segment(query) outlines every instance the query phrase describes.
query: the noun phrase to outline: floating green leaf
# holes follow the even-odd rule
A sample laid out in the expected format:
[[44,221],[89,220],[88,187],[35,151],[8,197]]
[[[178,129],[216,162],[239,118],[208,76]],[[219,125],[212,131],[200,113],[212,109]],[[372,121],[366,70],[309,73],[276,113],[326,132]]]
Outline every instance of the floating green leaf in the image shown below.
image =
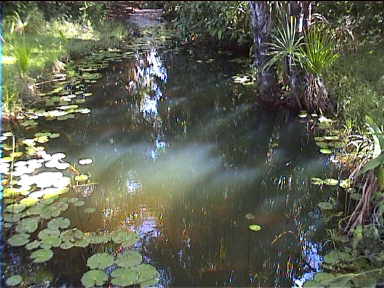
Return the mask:
[[73,205],[79,207],[83,206],[85,203],[84,201],[80,200],[75,202],[74,201]]
[[94,213],[96,210],[95,208],[87,208],[83,210],[85,211],[84,212],[88,214]]
[[111,236],[109,234],[103,233],[92,233],[90,237],[90,243],[95,244],[100,244],[109,242],[111,240]]
[[146,264],[141,264],[139,265],[134,267],[131,269],[137,271],[139,276],[137,282],[137,283],[141,284],[152,280],[155,280],[155,283],[159,282],[158,281],[159,276],[160,276],[157,270],[152,265]]
[[139,240],[139,236],[134,232],[130,231],[115,231],[111,233],[112,241],[118,244],[123,244],[126,246],[130,246],[134,244]]
[[42,240],[44,240],[46,238],[53,237],[51,236],[55,237],[59,237],[60,233],[60,231],[58,230],[52,229],[46,228],[48,229],[41,230],[38,234],[38,238]]
[[45,262],[49,260],[53,257],[53,254],[52,250],[48,249],[40,249],[33,252],[32,252],[30,257],[32,258],[34,263],[41,263]]
[[4,213],[3,218],[3,219],[5,222],[9,222],[14,223],[20,221],[21,217],[21,214],[20,213],[16,214],[8,213]]
[[69,242],[62,242],[62,245],[61,243],[60,248],[66,250],[71,248],[74,247],[73,243]]
[[316,185],[320,185],[324,184],[324,183],[323,179],[314,177],[312,178],[311,179],[312,184]]
[[113,285],[126,286],[137,284],[139,275],[139,273],[135,270],[128,268],[120,268],[115,270],[110,274],[113,278],[111,282]]
[[16,231],[20,233],[32,233],[36,231],[38,227],[39,221],[39,217],[35,217],[31,218],[27,218],[23,219],[18,223],[16,227]]
[[104,284],[108,279],[108,277],[106,273],[100,270],[91,270],[89,271],[88,271],[82,276],[81,281],[83,285],[87,288],[89,287],[100,286]]
[[59,236],[55,236],[51,235],[53,236],[48,236],[43,238],[41,242],[41,247],[45,249],[50,249],[52,247],[59,247],[61,243],[61,238],[60,240]]
[[23,211],[27,208],[27,206],[20,204],[11,204],[7,206],[5,210],[7,212],[15,213],[19,213]]
[[324,182],[323,180],[324,184],[332,186],[334,186],[338,185],[339,181],[337,179],[327,178],[329,179],[325,179]]
[[9,238],[7,242],[12,246],[19,247],[17,246],[22,246],[28,243],[30,235],[28,234],[22,233],[18,233],[20,234],[16,234]]
[[6,284],[8,286],[15,286],[20,284],[23,280],[22,276],[18,275],[14,275],[12,276],[8,278],[7,277]]
[[319,203],[318,204],[319,208],[323,210],[329,210],[333,209],[333,205],[331,203],[327,202],[321,202]]
[[81,231],[76,228],[72,229],[70,229],[62,232],[61,235],[62,240],[68,242],[76,242],[77,240],[81,240],[81,239],[85,238],[85,234]]
[[47,226],[48,228],[53,230],[64,229],[68,228],[70,225],[70,220],[67,218],[62,217],[58,217],[58,218],[53,219],[48,222]]
[[97,253],[90,257],[87,261],[87,266],[91,268],[92,269],[104,269],[112,265],[114,261],[113,256],[106,253]]
[[88,180],[88,176],[83,174],[81,175],[79,175],[75,177],[75,181],[82,182],[84,182]]
[[322,148],[321,150],[320,148],[320,152],[323,154],[332,154],[332,151],[330,149],[326,148]]
[[84,248],[88,246],[90,244],[90,240],[87,236],[87,238],[80,239],[75,242],[74,245],[75,246]]
[[256,232],[261,230],[261,226],[253,224],[254,225],[249,225],[249,229],[252,231],[255,231]]
[[37,240],[35,240],[31,242],[26,245],[25,248],[28,250],[32,250],[38,248],[40,246],[41,242]]
[[136,251],[132,251],[128,250],[123,254],[118,255],[116,261],[115,261],[118,266],[126,268],[132,267],[138,265],[142,262],[142,255]]

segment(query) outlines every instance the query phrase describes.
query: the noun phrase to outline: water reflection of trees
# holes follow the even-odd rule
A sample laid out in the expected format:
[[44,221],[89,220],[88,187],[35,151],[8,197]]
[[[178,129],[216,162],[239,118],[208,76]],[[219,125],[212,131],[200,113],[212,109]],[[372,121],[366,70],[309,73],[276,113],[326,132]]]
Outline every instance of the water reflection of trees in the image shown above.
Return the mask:
[[[244,286],[248,285],[273,286],[285,286],[305,270],[304,257],[315,243],[308,240],[312,218],[307,217],[312,209],[316,191],[308,184],[308,168],[317,171],[321,168],[303,126],[281,114],[276,115],[253,106],[255,96],[245,88],[234,84],[225,74],[231,75],[236,68],[218,58],[214,64],[196,63],[194,59],[173,54],[160,56],[155,49],[138,55],[135,60],[115,65],[105,76],[102,83],[95,87],[95,95],[92,101],[94,113],[82,128],[74,127],[74,133],[81,134],[77,129],[87,129],[87,137],[78,146],[92,143],[105,161],[97,175],[113,175],[102,178],[98,192],[90,201],[104,213],[95,217],[87,227],[93,229],[129,226],[144,232],[143,248],[148,257],[160,266],[167,263],[162,275],[168,275],[164,284],[179,285]],[[248,224],[262,224],[263,232],[255,233],[248,230]],[[101,144],[113,140],[113,150]],[[255,219],[246,219],[248,213],[252,214]]]
[[[214,156],[222,160],[224,166],[187,191],[183,191],[184,197],[165,210],[162,216],[167,225],[158,228],[161,232],[146,245],[147,252],[161,263],[161,259],[165,259],[177,277],[177,285],[286,285],[303,272],[307,270],[304,266],[304,255],[309,253],[304,249],[312,249],[306,235],[309,225],[302,220],[310,211],[313,190],[308,183],[308,177],[305,173],[305,165],[314,157],[313,150],[309,144],[304,127],[295,122],[282,120],[282,115],[275,115],[269,112],[258,110],[251,106],[252,96],[244,91],[236,91],[237,87],[224,80],[221,72],[214,73],[202,70],[196,63],[179,63],[168,71],[169,82],[163,87],[164,93],[155,93],[156,108],[151,108],[154,133],[162,137],[177,146],[185,145],[192,138],[200,143],[214,143],[218,146]],[[244,211],[252,211],[256,215],[254,221],[265,225],[264,231],[258,234],[248,231],[248,224],[253,223],[244,219]],[[233,182],[217,178],[226,172]],[[245,173],[244,167],[251,169],[255,175]],[[132,94],[138,86],[132,84]],[[162,80],[157,76],[153,82]]]

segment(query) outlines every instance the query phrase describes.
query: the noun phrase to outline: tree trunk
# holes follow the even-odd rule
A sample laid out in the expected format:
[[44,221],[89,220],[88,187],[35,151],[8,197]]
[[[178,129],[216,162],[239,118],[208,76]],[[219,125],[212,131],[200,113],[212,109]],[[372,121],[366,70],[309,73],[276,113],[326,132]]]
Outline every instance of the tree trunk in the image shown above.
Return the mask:
[[[308,29],[311,22],[311,8],[312,4],[311,1],[289,1],[288,6],[288,13],[289,17],[295,17],[296,21],[296,28],[299,35],[303,35],[304,31]],[[300,109],[303,109],[304,103],[302,103],[305,91],[304,89],[306,80],[304,71],[300,67],[292,65],[290,60],[289,64],[291,64],[287,69],[288,73],[289,81],[290,88],[293,96],[295,97],[297,104]],[[289,21],[293,21],[290,18]]]
[[267,62],[271,58],[268,54],[268,47],[267,43],[271,41],[271,27],[272,23],[271,18],[270,6],[267,1],[249,1],[250,8],[252,29],[254,38],[255,53],[255,59],[254,63],[258,71],[258,78],[260,91],[262,97],[268,95],[269,97],[276,94],[275,91],[277,80],[275,67],[271,67],[267,69],[261,69]]

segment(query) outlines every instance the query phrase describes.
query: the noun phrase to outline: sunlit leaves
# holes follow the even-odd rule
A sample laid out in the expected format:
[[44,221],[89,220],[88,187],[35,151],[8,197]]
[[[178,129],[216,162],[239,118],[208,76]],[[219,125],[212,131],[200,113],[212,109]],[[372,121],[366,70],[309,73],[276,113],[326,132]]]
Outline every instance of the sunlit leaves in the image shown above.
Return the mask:
[[106,253],[99,253],[90,257],[87,261],[87,266],[91,268],[92,269],[104,269],[112,265],[114,261],[113,256],[110,255]]
[[53,253],[52,250],[48,249],[40,249],[31,253],[31,256],[30,256],[34,263],[41,263],[45,262],[49,260],[53,257]]

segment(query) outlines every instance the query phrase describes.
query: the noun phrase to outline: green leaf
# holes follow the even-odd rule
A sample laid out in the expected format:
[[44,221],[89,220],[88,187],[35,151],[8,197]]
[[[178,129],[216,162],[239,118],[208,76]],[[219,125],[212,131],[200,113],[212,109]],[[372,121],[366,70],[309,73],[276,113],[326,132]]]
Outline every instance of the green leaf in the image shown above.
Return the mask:
[[125,246],[129,246],[133,245],[139,240],[139,236],[134,232],[130,231],[115,231],[111,233],[112,241],[118,244],[124,244]]
[[67,218],[62,217],[58,217],[58,218],[53,219],[48,222],[47,227],[52,230],[66,229],[67,228],[70,226],[70,220]]
[[27,218],[23,219],[18,223],[16,227],[16,231],[20,233],[32,233],[36,231],[38,227],[40,217],[34,217],[32,218]]
[[84,182],[88,180],[88,176],[83,174],[81,175],[79,175],[75,177],[75,181],[82,182]]
[[48,229],[41,230],[38,234],[38,238],[42,240],[46,238],[48,238],[52,236],[57,237],[61,236],[60,235],[60,231],[55,229],[51,229],[47,228]]
[[146,264],[141,264],[139,265],[134,267],[131,269],[137,271],[139,275],[138,279],[138,283],[144,283],[151,280],[158,279],[160,275],[158,271],[152,265]]
[[262,229],[261,226],[254,224],[253,225],[249,225],[249,229],[252,231],[255,231],[256,232],[261,230]]
[[142,255],[136,251],[132,251],[128,250],[123,254],[118,255],[116,261],[115,261],[118,266],[126,268],[132,267],[138,265],[142,262]]
[[318,203],[319,208],[323,210],[330,210],[334,208],[332,204],[329,202],[322,202]]
[[114,261],[113,256],[110,255],[106,253],[98,253],[88,258],[87,262],[87,266],[91,268],[92,269],[104,269],[112,265]]
[[324,184],[332,186],[334,186],[338,185],[338,182],[340,182],[336,179],[329,178],[324,180]]
[[84,212],[88,214],[94,213],[96,210],[95,208],[87,208],[83,210],[85,211]]
[[20,284],[23,280],[22,276],[18,275],[14,275],[12,276],[8,278],[7,277],[6,284],[8,286],[15,286]]
[[111,236],[109,234],[101,233],[100,234],[92,233],[90,239],[90,243],[95,244],[100,244],[109,242],[111,240]]
[[382,152],[379,156],[375,158],[370,160],[364,167],[365,168],[362,168],[358,174],[359,175],[361,175],[369,171],[370,170],[374,169],[380,165],[384,163],[384,152]]
[[7,242],[12,246],[19,247],[19,246],[23,246],[29,242],[29,238],[30,236],[29,234],[21,233],[20,234],[16,234],[9,238]]
[[41,263],[45,262],[49,260],[53,257],[53,254],[52,250],[48,249],[40,249],[33,252],[32,252],[30,257],[32,258],[34,263]]
[[104,285],[108,278],[107,274],[103,271],[99,270],[91,270],[85,273],[84,273],[81,279],[82,284],[87,288],[90,287],[99,286]]
[[128,268],[120,268],[115,270],[110,274],[113,278],[111,282],[113,285],[126,286],[137,284],[139,273],[135,270]]
[[26,245],[25,248],[28,250],[32,250],[38,248],[40,246],[41,242],[37,240],[35,240],[31,242]]

